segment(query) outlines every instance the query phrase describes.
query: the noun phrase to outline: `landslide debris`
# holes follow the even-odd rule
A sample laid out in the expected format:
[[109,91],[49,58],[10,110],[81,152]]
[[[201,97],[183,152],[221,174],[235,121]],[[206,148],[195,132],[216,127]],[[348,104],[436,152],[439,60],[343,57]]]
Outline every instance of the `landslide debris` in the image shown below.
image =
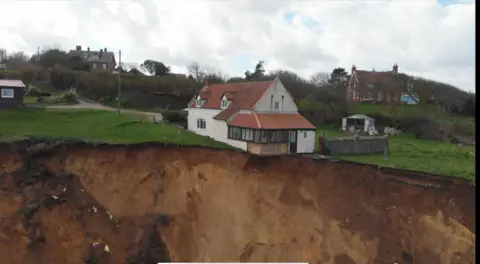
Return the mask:
[[131,264],[136,263],[226,261],[258,262],[265,261],[304,261],[312,263],[348,264],[391,263],[475,263],[475,189],[471,182],[416,172],[409,172],[341,161],[316,160],[299,157],[257,157],[230,151],[149,143],[133,145],[113,145],[78,142],[24,140],[0,145],[0,258],[3,263],[73,263]]

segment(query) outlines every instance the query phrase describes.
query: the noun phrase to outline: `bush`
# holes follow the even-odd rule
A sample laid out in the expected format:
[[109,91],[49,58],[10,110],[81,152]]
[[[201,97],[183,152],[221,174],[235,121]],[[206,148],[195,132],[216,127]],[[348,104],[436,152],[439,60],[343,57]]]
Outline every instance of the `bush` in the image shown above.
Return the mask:
[[173,123],[186,123],[187,121],[187,115],[186,111],[167,111],[162,114],[165,121],[167,121]]
[[44,98],[40,97],[35,101],[37,102],[41,103],[39,102],[43,102],[46,100]]
[[62,98],[65,103],[70,104],[76,104],[78,102],[77,97],[77,95],[71,92],[66,92],[63,96]]

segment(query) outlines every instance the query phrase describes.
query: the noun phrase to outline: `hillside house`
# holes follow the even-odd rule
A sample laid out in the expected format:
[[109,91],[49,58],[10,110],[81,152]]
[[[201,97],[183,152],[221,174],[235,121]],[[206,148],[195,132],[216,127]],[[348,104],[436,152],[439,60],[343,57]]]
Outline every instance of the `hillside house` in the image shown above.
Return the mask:
[[115,69],[116,65],[115,55],[114,52],[108,51],[107,52],[107,48],[101,49],[98,51],[92,51],[88,46],[87,50],[82,50],[82,47],[78,45],[75,50],[71,50],[67,53],[71,57],[77,57],[81,58],[83,62],[85,62],[90,65],[92,70],[108,71],[112,72]]
[[348,100],[354,102],[398,102],[401,100],[402,88],[398,78],[398,64],[394,64],[391,72],[389,71],[378,72],[374,70],[371,71],[357,70],[355,65],[352,66],[350,79],[349,79],[346,91]]
[[315,127],[298,113],[298,108],[290,94],[278,78],[271,81],[216,84],[206,84],[188,105],[188,129],[198,134],[211,137],[216,140],[258,155],[274,155],[294,153],[313,153],[315,143]]
[[21,80],[10,80],[0,79],[0,109],[10,109],[19,107],[23,105],[23,97],[25,90],[25,86]]

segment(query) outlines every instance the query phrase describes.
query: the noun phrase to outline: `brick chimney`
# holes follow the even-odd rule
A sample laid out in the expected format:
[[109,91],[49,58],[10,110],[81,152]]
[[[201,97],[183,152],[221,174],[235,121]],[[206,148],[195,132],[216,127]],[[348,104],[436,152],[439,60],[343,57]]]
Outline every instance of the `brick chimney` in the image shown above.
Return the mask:
[[352,75],[356,70],[356,66],[354,65],[352,65],[352,70],[351,68]]
[[90,47],[87,47],[87,51],[89,52],[90,51]]
[[77,45],[76,48],[77,51],[81,51],[81,45]]
[[105,52],[107,52],[107,48],[105,46],[104,51]]
[[393,71],[394,73],[398,73],[398,65],[396,62],[393,66]]

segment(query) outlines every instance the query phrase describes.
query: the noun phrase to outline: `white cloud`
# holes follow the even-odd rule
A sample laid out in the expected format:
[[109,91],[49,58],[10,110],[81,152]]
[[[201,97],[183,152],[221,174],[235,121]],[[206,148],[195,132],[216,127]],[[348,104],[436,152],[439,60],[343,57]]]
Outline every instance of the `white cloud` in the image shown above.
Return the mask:
[[231,76],[242,76],[245,70],[253,68],[255,61],[267,60],[267,69],[285,69],[292,70],[306,77],[315,72],[322,71],[330,72],[334,67],[340,66],[349,69],[353,63],[360,69],[388,70],[397,62],[402,72],[451,83],[462,89],[474,91],[475,87],[475,10],[474,1],[445,5],[432,1],[290,1],[277,0],[253,1],[248,0],[210,1],[163,0],[151,1],[45,1],[2,1],[0,21],[0,47],[6,47],[9,51],[24,50],[33,53],[38,46],[58,44],[68,50],[78,44],[96,49],[106,47],[111,50],[121,49],[124,60],[141,62],[146,59],[156,59],[172,66],[173,70],[184,72],[187,65],[193,61],[222,69]]

